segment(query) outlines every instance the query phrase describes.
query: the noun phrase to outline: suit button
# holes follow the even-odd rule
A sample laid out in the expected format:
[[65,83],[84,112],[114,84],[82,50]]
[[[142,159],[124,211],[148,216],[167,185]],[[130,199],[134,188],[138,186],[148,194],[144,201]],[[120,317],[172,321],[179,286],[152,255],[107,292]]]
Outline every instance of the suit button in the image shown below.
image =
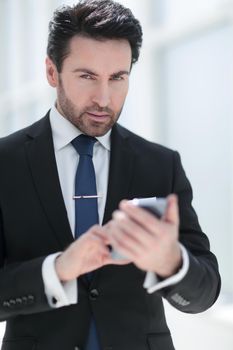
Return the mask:
[[28,295],[28,302],[29,304],[33,304],[34,302],[34,296],[32,295]]
[[22,298],[16,298],[16,303],[17,305],[21,305],[22,303]]
[[16,305],[16,301],[12,299],[10,299],[9,302],[11,307],[14,307]]
[[22,299],[23,304],[27,304],[28,300],[26,296],[23,296]]
[[98,298],[99,294],[98,290],[96,289],[92,289],[90,292],[90,299],[92,300],[96,300]]
[[3,303],[3,307],[8,308],[10,307],[10,303],[8,301],[4,301]]

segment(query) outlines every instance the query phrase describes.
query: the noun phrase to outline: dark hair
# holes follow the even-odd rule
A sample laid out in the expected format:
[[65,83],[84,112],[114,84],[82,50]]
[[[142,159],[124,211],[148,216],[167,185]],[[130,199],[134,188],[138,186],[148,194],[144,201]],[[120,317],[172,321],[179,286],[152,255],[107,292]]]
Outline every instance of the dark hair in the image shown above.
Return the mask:
[[77,4],[72,7],[68,6],[64,6],[56,10],[52,19],[49,24],[49,33],[47,51],[48,56],[55,64],[59,73],[61,72],[64,59],[69,55],[69,45],[70,41],[74,36],[79,35],[90,37],[98,40],[109,39],[125,39],[129,41],[132,52],[132,64],[138,60],[140,48],[142,44],[142,31],[140,23],[133,15],[131,10],[116,2],[111,0],[82,0]]

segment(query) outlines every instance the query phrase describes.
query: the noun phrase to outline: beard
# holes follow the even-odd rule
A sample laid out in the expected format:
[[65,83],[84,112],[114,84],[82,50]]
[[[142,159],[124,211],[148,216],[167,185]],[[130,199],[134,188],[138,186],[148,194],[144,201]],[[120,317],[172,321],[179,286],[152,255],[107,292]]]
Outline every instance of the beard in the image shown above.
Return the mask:
[[[123,105],[119,111],[115,113],[109,108],[107,107],[101,107],[97,104],[93,104],[89,106],[82,109],[78,108],[67,96],[65,92],[61,78],[59,78],[59,85],[57,89],[57,107],[59,112],[76,127],[82,132],[87,135],[95,137],[102,136],[106,134],[113,126],[119,118],[123,108]],[[105,120],[100,122],[91,119],[87,113],[95,114],[96,113],[102,113],[108,116]]]

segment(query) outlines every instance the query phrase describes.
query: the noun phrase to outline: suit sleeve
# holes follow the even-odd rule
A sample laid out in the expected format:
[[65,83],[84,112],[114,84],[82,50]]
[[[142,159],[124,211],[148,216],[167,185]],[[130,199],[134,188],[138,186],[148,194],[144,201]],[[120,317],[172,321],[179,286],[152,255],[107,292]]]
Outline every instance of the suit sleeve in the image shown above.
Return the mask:
[[176,308],[182,311],[190,313],[196,313],[204,311],[210,307],[216,300],[219,294],[221,284],[217,260],[213,253],[211,252],[208,238],[202,231],[198,222],[197,216],[192,206],[192,189],[183,169],[179,154],[174,151],[173,160],[174,168],[173,185],[173,193],[177,193],[179,200],[180,222],[180,243],[186,248],[189,258],[189,267],[187,273],[183,279],[175,285],[165,288],[160,292],[165,299]]
[[41,257],[30,260],[30,261],[9,263],[5,264],[5,243],[3,231],[3,225],[1,211],[0,214],[0,321],[3,321],[18,315],[35,313],[45,311],[52,310],[48,304],[45,294],[41,271],[43,262],[46,257]]

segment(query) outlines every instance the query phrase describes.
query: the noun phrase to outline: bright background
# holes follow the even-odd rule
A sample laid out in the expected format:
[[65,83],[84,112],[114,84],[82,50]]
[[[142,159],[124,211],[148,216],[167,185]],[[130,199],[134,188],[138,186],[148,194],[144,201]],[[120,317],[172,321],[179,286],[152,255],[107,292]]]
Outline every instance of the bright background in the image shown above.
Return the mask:
[[[209,236],[212,250],[218,257],[222,279],[222,289],[221,296],[215,306],[207,312],[197,315],[186,315],[178,312],[165,303],[168,320],[177,350],[220,350],[232,350],[233,344],[233,151],[233,0],[121,0],[122,3],[131,8],[143,25],[144,33],[144,42],[140,61],[133,69],[129,96],[120,123],[146,138],[163,144],[179,151],[182,157],[183,163],[194,190],[194,206],[198,214],[203,229]],[[44,63],[49,20],[55,8],[62,4],[73,4],[76,0],[0,0],[0,36],[1,44],[0,67],[0,136],[4,136],[37,120],[47,112],[54,100],[54,93],[46,82]],[[4,330],[4,323],[0,323],[0,339]]]

